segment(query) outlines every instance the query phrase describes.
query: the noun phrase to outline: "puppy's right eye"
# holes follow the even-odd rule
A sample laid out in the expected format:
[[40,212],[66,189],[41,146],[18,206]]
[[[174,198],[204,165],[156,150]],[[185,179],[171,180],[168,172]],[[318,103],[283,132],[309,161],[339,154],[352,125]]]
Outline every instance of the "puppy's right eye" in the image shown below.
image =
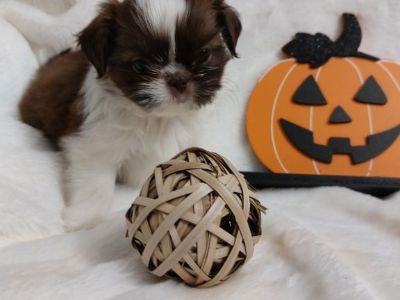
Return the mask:
[[145,72],[147,68],[147,64],[145,60],[141,59],[137,59],[132,63],[132,67],[133,71],[138,72],[136,73],[141,73]]
[[204,49],[200,50],[197,60],[197,63],[205,63],[209,61],[212,55],[212,53],[211,49],[207,48],[202,48]]

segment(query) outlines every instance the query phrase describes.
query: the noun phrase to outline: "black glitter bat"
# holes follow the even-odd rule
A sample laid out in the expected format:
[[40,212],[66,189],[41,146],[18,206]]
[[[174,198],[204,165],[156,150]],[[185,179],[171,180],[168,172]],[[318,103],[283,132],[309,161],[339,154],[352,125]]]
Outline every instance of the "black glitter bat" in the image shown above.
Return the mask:
[[355,15],[345,13],[347,14],[343,14],[344,24],[344,30],[342,34],[336,42],[332,41],[329,37],[324,34],[320,33],[313,35],[305,33],[298,33],[293,40],[283,47],[282,51],[286,54],[296,59],[299,64],[309,64],[312,68],[316,68],[322,66],[332,57],[356,57],[368,59],[374,61],[378,61],[378,58],[358,51],[362,40],[362,32],[358,21]]

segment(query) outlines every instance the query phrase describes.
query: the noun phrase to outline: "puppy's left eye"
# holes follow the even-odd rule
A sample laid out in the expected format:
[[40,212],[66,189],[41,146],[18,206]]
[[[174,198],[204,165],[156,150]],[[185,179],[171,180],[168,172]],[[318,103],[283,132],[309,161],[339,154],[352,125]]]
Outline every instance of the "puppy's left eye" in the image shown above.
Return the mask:
[[203,48],[205,49],[200,50],[199,55],[197,59],[197,63],[203,63],[208,62],[212,55],[212,53],[211,49],[207,48]]
[[147,62],[145,60],[141,59],[136,59],[132,64],[132,68],[135,72],[140,73],[142,73],[146,71],[147,67]]

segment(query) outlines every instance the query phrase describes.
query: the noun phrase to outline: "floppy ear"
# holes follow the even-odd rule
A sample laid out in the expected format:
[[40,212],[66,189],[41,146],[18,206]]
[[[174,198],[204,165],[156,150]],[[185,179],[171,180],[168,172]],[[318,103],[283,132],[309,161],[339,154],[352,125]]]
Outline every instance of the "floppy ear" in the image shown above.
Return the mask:
[[118,2],[116,1],[112,1],[102,5],[99,14],[78,36],[78,43],[85,54],[97,71],[99,78],[103,77],[107,70],[108,61],[113,49],[115,30],[115,23],[114,19]]
[[221,28],[223,37],[231,53],[234,57],[238,57],[236,50],[237,43],[242,30],[242,24],[238,12],[233,8],[225,3],[224,0],[215,0],[215,5],[218,11],[217,17],[218,19],[218,24]]

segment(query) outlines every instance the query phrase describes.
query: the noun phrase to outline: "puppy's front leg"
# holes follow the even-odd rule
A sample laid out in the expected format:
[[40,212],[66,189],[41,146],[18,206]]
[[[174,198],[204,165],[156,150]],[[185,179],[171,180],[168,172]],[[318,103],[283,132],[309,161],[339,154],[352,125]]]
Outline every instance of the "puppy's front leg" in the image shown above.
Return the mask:
[[71,155],[71,153],[67,153],[67,157],[69,165],[65,173],[65,182],[64,186],[65,192],[66,207],[63,213],[65,225],[68,230],[74,230],[84,228],[92,228],[101,221],[105,219],[107,215],[111,212],[113,193],[115,188],[116,168],[114,164],[105,156],[100,158],[98,155],[91,156],[87,153],[78,155]]

